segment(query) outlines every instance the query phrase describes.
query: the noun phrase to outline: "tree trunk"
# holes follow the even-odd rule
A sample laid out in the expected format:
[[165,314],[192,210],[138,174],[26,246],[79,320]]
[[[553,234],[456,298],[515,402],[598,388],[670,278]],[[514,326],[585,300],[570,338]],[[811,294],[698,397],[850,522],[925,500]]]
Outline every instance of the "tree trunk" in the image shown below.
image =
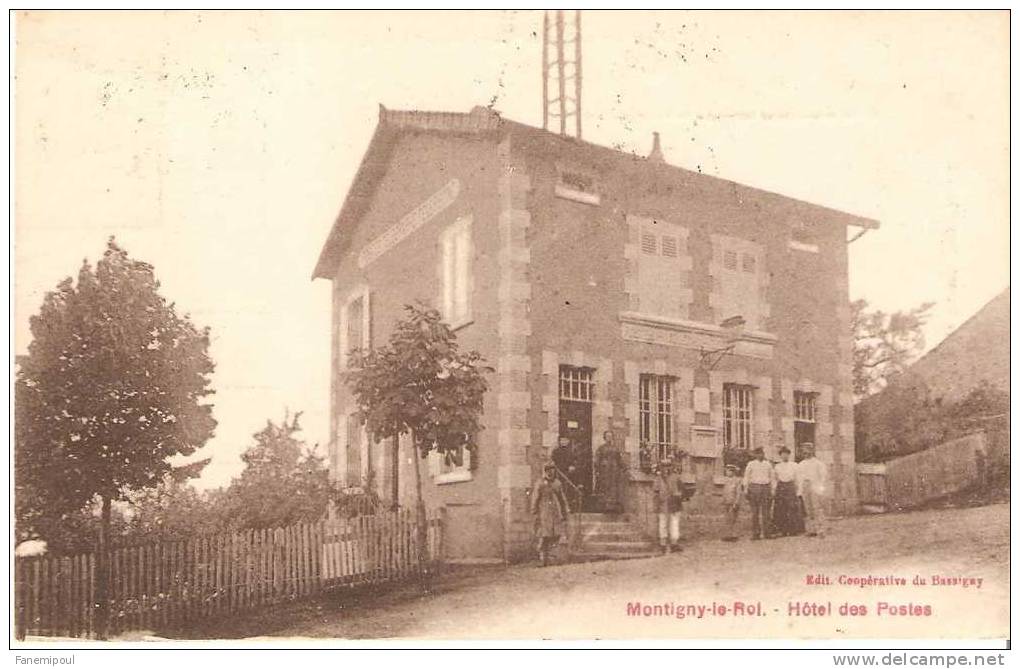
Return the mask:
[[413,434],[410,440],[413,451],[413,456],[416,492],[416,512],[417,554],[420,584],[423,594],[428,594],[430,590],[430,581],[431,577],[429,564],[427,515],[422,493],[422,486],[420,468],[420,452],[416,438]]
[[96,569],[97,573],[96,590],[96,601],[97,611],[95,632],[98,638],[102,640],[107,639],[109,627],[110,613],[110,599],[109,595],[110,585],[109,539],[112,511],[112,500],[107,496],[103,496],[101,519],[97,544],[96,557]]

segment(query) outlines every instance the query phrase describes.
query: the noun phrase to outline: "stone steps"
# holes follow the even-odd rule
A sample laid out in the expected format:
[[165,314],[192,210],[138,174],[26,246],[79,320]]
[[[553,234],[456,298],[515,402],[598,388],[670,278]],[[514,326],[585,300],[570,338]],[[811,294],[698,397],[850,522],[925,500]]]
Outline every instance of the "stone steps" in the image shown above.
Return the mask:
[[661,553],[657,544],[646,538],[635,524],[625,515],[588,513],[575,514],[573,518],[575,537],[574,549],[578,558],[586,560],[611,559],[630,559],[657,556]]

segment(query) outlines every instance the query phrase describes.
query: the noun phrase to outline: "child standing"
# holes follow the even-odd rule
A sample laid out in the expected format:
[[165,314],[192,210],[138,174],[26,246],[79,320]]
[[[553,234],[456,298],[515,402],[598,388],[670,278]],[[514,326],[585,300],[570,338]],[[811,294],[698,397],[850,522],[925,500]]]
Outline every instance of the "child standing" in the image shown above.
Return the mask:
[[725,470],[725,478],[723,484],[723,501],[726,518],[726,529],[723,539],[725,541],[736,541],[738,537],[736,530],[740,504],[743,493],[743,483],[742,478],[738,476],[738,468],[734,465],[726,465]]
[[679,542],[680,516],[682,501],[682,490],[680,477],[674,469],[673,462],[671,458],[665,458],[658,465],[656,478],[653,484],[653,491],[655,506],[658,517],[659,538],[663,553],[667,554],[672,550],[680,551]]

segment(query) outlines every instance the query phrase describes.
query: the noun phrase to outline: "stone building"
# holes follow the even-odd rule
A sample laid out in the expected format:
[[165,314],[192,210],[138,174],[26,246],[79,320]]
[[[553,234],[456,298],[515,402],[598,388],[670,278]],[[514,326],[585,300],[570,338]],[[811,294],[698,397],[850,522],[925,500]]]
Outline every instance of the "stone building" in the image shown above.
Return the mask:
[[690,509],[712,513],[724,453],[762,447],[773,457],[780,446],[812,441],[832,471],[834,512],[855,510],[854,458],[846,226],[877,227],[874,221],[666,164],[657,141],[649,157],[639,157],[506,120],[482,107],[467,113],[380,110],[378,126],[314,269],[314,277],[333,281],[331,472],[346,486],[373,486],[382,496],[408,500],[414,495],[411,465],[400,444],[370,442],[355,418],[341,376],[349,348],[385,342],[404,305],[420,299],[439,308],[465,350],[478,349],[494,368],[477,458],[451,462],[431,460],[424,492],[430,507],[444,507],[448,521],[446,547],[451,556],[520,559],[533,549],[527,503],[530,486],[560,435],[569,436],[585,455],[611,430],[625,449],[630,465],[626,513],[638,522],[649,520],[650,466],[661,457],[684,454],[685,471],[697,487]]

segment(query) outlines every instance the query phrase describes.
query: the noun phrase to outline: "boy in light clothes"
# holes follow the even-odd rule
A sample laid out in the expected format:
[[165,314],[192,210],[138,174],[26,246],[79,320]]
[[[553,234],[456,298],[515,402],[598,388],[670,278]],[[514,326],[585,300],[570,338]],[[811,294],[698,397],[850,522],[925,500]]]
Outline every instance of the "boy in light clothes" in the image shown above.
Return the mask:
[[741,498],[743,494],[743,480],[738,475],[738,468],[734,465],[726,465],[725,470],[725,476],[723,484],[723,501],[726,517],[726,530],[723,541],[736,541],[738,537],[736,528]]
[[825,464],[815,456],[815,449],[812,443],[804,443],[803,448],[806,457],[801,462],[797,463],[796,480],[798,494],[803,501],[805,516],[805,529],[808,536],[824,537],[826,530],[825,506],[827,493],[827,469]]

